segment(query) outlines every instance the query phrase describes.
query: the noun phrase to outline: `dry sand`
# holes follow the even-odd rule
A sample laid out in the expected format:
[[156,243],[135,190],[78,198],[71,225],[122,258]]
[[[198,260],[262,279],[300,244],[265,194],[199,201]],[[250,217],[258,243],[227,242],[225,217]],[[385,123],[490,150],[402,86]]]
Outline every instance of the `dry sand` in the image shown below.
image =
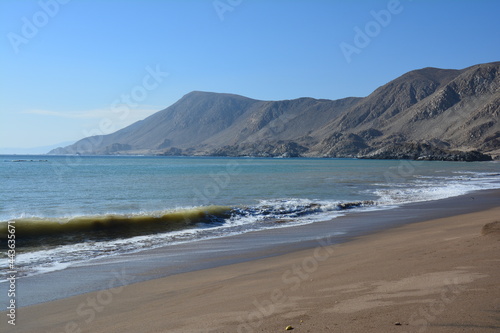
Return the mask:
[[18,309],[17,326],[6,326],[4,317],[1,327],[11,332],[135,332],[282,332],[290,324],[296,332],[500,332],[500,231],[496,223],[482,229],[488,223],[500,221],[500,207],[491,210],[416,223],[361,237],[343,244],[328,246],[318,244],[317,248],[249,262],[182,274],[130,285],[112,290],[92,293]]

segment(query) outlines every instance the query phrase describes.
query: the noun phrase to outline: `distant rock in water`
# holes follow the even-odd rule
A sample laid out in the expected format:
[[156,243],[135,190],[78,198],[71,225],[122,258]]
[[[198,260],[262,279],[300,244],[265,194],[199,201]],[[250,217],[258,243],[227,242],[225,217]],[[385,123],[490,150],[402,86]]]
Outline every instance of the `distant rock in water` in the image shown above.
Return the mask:
[[72,145],[51,150],[50,154],[141,154],[173,156],[211,155],[216,156],[297,157],[335,157],[464,161],[486,161],[492,158],[500,159],[500,61],[472,66],[461,70],[426,68],[409,72],[380,87],[367,97],[361,98],[352,97],[336,100],[306,98],[278,101],[262,101],[236,95],[195,91],[186,95],[171,106],[125,128],[111,134],[85,138]]

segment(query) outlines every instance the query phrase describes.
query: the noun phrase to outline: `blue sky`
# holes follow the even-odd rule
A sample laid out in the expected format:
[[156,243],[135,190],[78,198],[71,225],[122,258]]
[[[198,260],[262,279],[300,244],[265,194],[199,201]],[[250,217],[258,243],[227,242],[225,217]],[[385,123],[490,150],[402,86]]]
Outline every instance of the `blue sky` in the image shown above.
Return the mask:
[[0,5],[0,59],[2,67],[0,81],[0,148],[11,147],[21,148],[42,146],[80,139],[91,134],[106,134],[130,124],[166,107],[193,90],[233,93],[264,100],[292,99],[306,96],[317,98],[336,99],[351,96],[366,96],[379,86],[411,70],[425,67],[464,68],[475,64],[500,60],[500,2],[496,0],[459,1],[417,0],[350,1],[344,0],[305,1],[299,0],[186,0],[179,1],[141,0],[47,0],[34,1],[1,0]]

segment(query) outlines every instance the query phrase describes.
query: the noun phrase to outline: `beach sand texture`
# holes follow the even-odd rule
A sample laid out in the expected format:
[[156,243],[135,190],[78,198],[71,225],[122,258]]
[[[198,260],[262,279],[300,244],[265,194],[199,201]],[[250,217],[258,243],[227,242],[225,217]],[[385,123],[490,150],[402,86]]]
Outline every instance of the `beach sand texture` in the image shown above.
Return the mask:
[[484,211],[410,224],[361,237],[346,243],[330,246],[321,246],[274,257],[176,275],[126,286],[107,291],[96,292],[18,309],[17,326],[6,327],[6,319],[2,323],[2,332],[245,332],[281,332],[290,326],[297,332],[500,332],[500,207]]

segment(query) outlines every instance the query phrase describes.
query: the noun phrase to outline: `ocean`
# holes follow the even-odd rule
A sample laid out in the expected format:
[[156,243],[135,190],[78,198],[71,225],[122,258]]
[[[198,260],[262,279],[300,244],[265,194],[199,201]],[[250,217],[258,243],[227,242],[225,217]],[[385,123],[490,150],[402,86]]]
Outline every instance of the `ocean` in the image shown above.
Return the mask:
[[[330,220],[354,212],[374,210],[387,210],[409,203],[437,200],[457,196],[479,190],[500,188],[500,162],[456,162],[300,158],[291,159],[261,158],[167,157],[143,156],[39,156],[1,155],[0,160],[0,237],[2,248],[7,249],[8,224],[15,226],[16,248],[15,263],[19,278],[62,269],[72,265],[95,259],[201,240],[207,240],[268,229],[284,228]],[[8,267],[9,259],[5,249],[0,257],[2,267]]]

